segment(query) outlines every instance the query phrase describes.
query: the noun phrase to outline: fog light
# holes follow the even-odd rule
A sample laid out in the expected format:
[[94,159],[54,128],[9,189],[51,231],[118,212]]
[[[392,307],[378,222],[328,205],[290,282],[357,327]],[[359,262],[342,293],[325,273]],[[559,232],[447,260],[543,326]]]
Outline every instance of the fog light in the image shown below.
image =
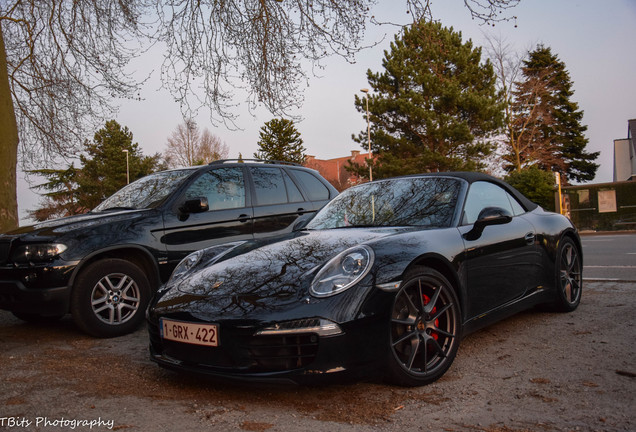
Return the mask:
[[321,318],[311,318],[278,323],[260,330],[255,335],[284,335],[310,333],[315,333],[321,336],[335,336],[343,333],[339,325],[331,321]]

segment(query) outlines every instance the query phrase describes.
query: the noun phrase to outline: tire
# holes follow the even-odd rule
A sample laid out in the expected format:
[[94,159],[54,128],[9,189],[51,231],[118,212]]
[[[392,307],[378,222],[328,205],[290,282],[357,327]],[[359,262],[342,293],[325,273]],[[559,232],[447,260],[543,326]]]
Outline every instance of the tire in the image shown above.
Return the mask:
[[566,237],[561,239],[557,255],[556,266],[556,287],[555,300],[553,304],[555,310],[562,312],[570,312],[575,310],[580,303],[582,291],[582,264],[580,252],[572,239]]
[[436,381],[446,372],[451,365],[459,347],[462,330],[461,310],[457,296],[452,286],[442,274],[430,268],[422,268],[407,276],[401,287],[397,293],[392,306],[390,320],[387,377],[390,382],[404,386],[420,386]]
[[54,322],[60,320],[64,315],[60,315],[46,316],[38,314],[29,313],[23,312],[15,312],[15,311],[11,313],[16,317],[26,322],[39,324],[48,323]]
[[75,282],[71,298],[71,313],[77,326],[85,332],[95,337],[114,337],[127,334],[135,330],[143,321],[145,313],[151,294],[150,284],[147,277],[141,269],[131,262],[119,259],[104,259],[88,265],[78,276]]

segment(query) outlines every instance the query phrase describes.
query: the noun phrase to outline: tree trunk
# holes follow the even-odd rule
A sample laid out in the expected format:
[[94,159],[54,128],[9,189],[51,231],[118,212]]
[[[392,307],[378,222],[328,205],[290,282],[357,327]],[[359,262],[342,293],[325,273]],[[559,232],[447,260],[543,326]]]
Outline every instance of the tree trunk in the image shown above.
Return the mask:
[[0,26],[0,234],[18,227],[18,212],[16,186],[17,153],[19,140],[17,125],[9,82],[6,54],[1,25]]

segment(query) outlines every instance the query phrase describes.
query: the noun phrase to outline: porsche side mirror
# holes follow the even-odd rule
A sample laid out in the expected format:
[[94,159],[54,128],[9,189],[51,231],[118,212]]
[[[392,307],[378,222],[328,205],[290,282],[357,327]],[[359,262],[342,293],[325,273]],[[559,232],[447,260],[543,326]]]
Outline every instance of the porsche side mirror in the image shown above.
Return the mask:
[[512,220],[512,216],[509,211],[498,207],[486,207],[479,213],[477,221],[474,224],[472,229],[464,235],[464,238],[468,240],[475,240],[480,237],[484,229],[488,226],[506,224]]
[[292,231],[299,231],[305,228],[311,219],[313,218],[314,214],[306,214],[304,215],[299,217],[294,224],[293,227]]

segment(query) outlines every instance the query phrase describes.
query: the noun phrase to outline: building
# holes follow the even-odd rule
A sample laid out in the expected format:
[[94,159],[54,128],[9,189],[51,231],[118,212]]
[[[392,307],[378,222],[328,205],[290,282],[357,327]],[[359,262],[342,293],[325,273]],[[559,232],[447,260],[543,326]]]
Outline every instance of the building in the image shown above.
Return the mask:
[[566,213],[580,230],[606,231],[611,230],[636,230],[636,119],[630,119],[628,123],[628,129],[627,138],[614,140],[614,170],[612,183],[588,184],[565,186],[562,190]]
[[626,139],[618,139],[614,140],[614,182],[632,180],[636,180],[636,119],[628,120],[628,133]]
[[369,156],[369,153],[362,153],[354,149],[349,156],[325,160],[317,159],[313,156],[306,156],[305,166],[316,170],[337,189],[341,191],[351,186],[362,182],[363,180],[357,175],[346,170],[346,167],[352,163],[357,164],[362,166],[366,166],[366,160]]

